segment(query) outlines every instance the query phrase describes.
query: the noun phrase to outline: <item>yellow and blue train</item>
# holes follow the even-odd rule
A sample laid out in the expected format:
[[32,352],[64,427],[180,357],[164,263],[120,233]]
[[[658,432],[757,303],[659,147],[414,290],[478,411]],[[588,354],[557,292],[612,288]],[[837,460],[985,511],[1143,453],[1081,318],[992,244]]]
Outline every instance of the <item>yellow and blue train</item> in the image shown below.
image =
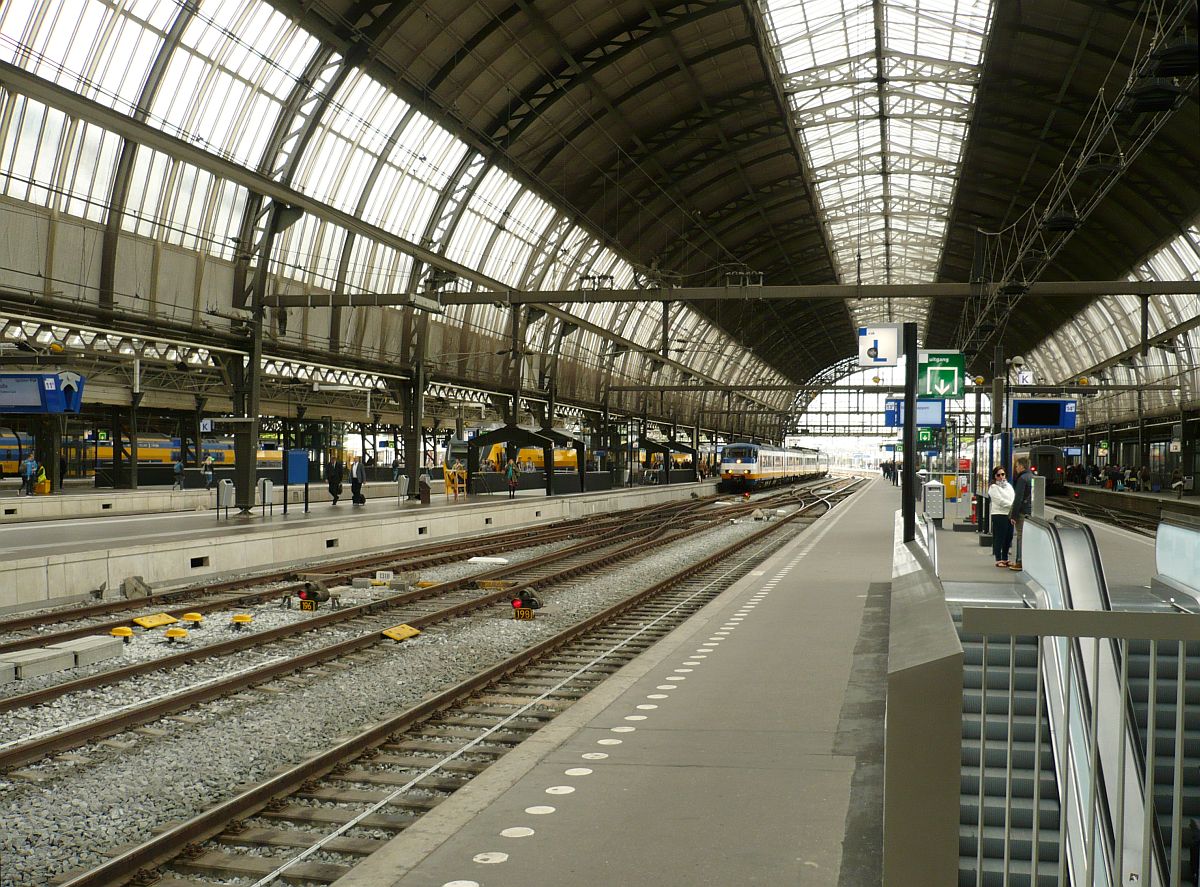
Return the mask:
[[759,489],[775,485],[823,477],[828,473],[829,461],[827,454],[819,450],[810,448],[782,448],[746,442],[737,442],[725,445],[721,457],[719,490],[726,492],[738,492]]
[[[62,442],[63,452],[67,459],[70,474],[74,476],[92,476],[97,465],[113,462],[113,443],[111,439],[99,440],[88,438],[64,438]],[[17,475],[19,463],[34,449],[34,438],[27,433],[0,427],[0,477]],[[180,458],[180,439],[158,434],[139,434],[137,450],[139,463],[172,464]],[[228,439],[211,439],[201,441],[201,459],[212,455],[215,465],[234,465],[234,443]],[[260,442],[257,458],[260,467],[279,467],[282,462],[282,451],[270,442]],[[128,460],[131,454],[129,437],[123,437],[121,449],[123,459]]]

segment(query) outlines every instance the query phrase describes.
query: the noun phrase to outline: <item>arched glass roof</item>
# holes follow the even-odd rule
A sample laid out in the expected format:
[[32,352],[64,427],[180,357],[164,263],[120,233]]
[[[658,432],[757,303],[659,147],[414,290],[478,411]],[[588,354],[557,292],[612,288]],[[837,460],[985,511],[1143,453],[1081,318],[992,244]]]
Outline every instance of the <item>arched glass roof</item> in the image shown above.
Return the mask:
[[[1194,295],[1170,295],[1149,297],[1148,335],[1151,345],[1147,356],[1140,353],[1142,299],[1129,294],[1098,300],[1083,310],[1026,356],[1031,367],[1045,380],[1055,383],[1086,377],[1096,382],[1141,387],[1142,411],[1149,414],[1196,407],[1200,402],[1200,299]],[[1137,267],[1130,276],[1131,280],[1200,280],[1200,228],[1195,223]],[[1080,405],[1087,422],[1123,421],[1137,415],[1139,391],[1128,391],[1085,398]]]
[[[414,105],[292,18],[262,0],[11,0],[0,8],[0,58],[217,156],[278,180],[288,159],[287,184],[333,210],[344,212],[513,288],[579,288],[583,281],[622,288],[634,283],[634,266],[594,233],[450,130],[428,109]],[[0,191],[7,197],[99,224],[109,223],[125,142],[117,135],[17,93],[0,91]],[[244,240],[253,194],[193,163],[144,146],[135,147],[118,211],[118,228],[129,236],[168,243],[232,265]],[[308,212],[274,240],[270,271],[277,292],[406,292],[418,286],[414,258],[395,246],[352,233],[321,212]],[[628,307],[599,303],[570,306],[584,321],[632,340],[639,348],[618,354],[594,332],[578,331],[563,336],[562,357],[600,371],[613,362],[613,382],[685,377],[644,354],[660,348],[661,307],[652,303]],[[670,357],[736,386],[740,380],[785,385],[787,380],[689,307],[674,306]],[[508,331],[508,313],[488,305],[448,310],[444,321],[502,340]],[[391,359],[378,326],[356,319],[350,323],[364,355]],[[159,294],[163,316],[191,316],[192,293]],[[497,373],[494,353],[475,357],[474,368],[487,377]],[[756,399],[783,409],[792,395],[780,390]],[[528,345],[537,346],[551,318],[530,325]],[[680,403],[711,404],[718,394],[675,395]],[[319,109],[307,138],[300,138],[304,114]],[[315,323],[302,334],[318,344],[325,333]],[[136,308],[135,291],[117,299]],[[288,338],[302,335],[289,323]]]
[[[933,282],[939,266],[991,14],[991,0],[923,0],[919,3],[853,0],[762,0],[795,124],[815,180],[816,198],[832,243],[840,280],[845,283],[900,284]],[[929,300],[898,300],[862,302],[852,307],[853,324],[914,321],[924,342]]]

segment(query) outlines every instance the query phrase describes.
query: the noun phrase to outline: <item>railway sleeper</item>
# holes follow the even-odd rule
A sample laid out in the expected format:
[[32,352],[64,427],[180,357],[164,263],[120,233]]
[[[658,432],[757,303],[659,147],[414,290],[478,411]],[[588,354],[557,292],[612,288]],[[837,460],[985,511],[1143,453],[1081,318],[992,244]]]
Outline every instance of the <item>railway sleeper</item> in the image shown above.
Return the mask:
[[[196,874],[220,877],[260,877],[271,873],[280,865],[278,858],[253,856],[246,854],[206,851],[193,859],[181,857],[172,861],[171,867],[183,874]],[[332,883],[349,873],[351,867],[319,862],[302,862],[291,867],[279,877],[286,883],[301,883],[305,882]]]
[[[306,801],[331,802],[339,804],[375,804],[389,797],[389,793],[384,790],[377,791],[360,789],[347,789],[332,787],[326,787],[297,793],[291,797]],[[395,797],[388,801],[389,806],[400,809],[424,812],[434,808],[444,801],[446,795],[430,798],[417,798]],[[416,787],[411,791],[422,791],[425,789]]]
[[[453,743],[428,742],[413,740],[406,740],[395,744],[388,744],[385,748],[390,751],[409,752],[429,752],[443,755],[454,751],[456,747]],[[469,754],[480,757],[496,758],[505,753],[508,749],[496,748],[490,748],[485,745],[477,745],[470,750]],[[431,764],[436,762],[430,760]]]
[[[378,770],[350,769],[339,775],[339,778],[347,781],[385,786],[398,786],[406,784],[426,768],[406,767],[401,771],[382,769]],[[419,781],[418,786],[424,789],[448,792],[453,792],[467,784],[472,773],[448,777],[426,776]]]
[[[434,758],[414,755],[396,754],[381,754],[371,760],[373,765],[410,769],[422,772],[437,762]],[[438,766],[438,771],[452,775],[460,774],[466,777],[474,776],[484,772],[491,762],[465,760],[459,758],[454,761],[446,762]],[[395,746],[385,746],[382,748],[395,748]],[[408,751],[403,749],[395,749],[399,751]]]
[[[453,711],[447,712],[445,716],[439,720],[444,723],[453,717],[474,716],[480,716],[500,718],[504,718],[514,714],[517,709],[508,709],[497,706],[485,706],[465,705]],[[521,712],[521,717],[536,719],[543,722],[552,720],[557,716],[557,712],[532,708],[526,711]]]
[[[414,738],[425,739],[436,739],[440,738],[464,740],[470,740],[479,736],[481,732],[478,728],[474,729],[466,728],[453,728],[445,730],[434,730],[422,731],[418,734],[414,734]],[[498,731],[487,736],[487,742],[512,746],[518,745],[531,735],[532,731],[524,733]]]
[[[287,804],[276,810],[262,810],[256,815],[260,818],[276,822],[290,822],[321,826],[333,825],[338,826],[345,825],[360,815],[359,811],[343,808],[312,807],[299,804]],[[360,827],[368,829],[379,829],[395,832],[400,832],[416,821],[417,817],[409,816],[374,813],[355,823]]]
[[[292,849],[306,849],[313,844],[313,834],[309,832],[261,827],[250,827],[236,833],[224,832],[215,839],[221,843],[228,845],[253,847],[266,845],[272,847]],[[375,839],[340,836],[327,841],[324,848],[332,852],[356,856],[368,856],[386,846],[386,841]]]
[[[505,694],[492,693],[479,697],[479,701],[484,704],[522,706],[539,697],[541,693],[531,692],[522,693],[516,688],[506,688],[509,692]],[[549,696],[539,699],[538,704],[544,707],[551,707],[558,710],[565,710],[589,690],[572,690],[568,688],[561,688]]]

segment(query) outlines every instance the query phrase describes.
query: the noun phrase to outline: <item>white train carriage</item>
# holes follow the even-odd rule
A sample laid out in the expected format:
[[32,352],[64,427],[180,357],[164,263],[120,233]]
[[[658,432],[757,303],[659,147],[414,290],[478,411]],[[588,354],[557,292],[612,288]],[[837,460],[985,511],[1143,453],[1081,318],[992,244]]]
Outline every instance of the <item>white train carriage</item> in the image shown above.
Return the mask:
[[783,483],[788,483],[825,476],[828,472],[829,462],[827,454],[812,448],[783,448],[751,443],[733,443],[725,446],[722,454],[720,488],[724,491],[734,492],[757,489]]

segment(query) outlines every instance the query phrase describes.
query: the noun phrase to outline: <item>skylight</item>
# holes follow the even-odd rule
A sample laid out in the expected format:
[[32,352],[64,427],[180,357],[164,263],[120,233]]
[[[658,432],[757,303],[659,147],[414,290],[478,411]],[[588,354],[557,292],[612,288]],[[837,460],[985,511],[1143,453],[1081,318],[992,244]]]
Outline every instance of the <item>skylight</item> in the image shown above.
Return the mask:
[[[941,258],[991,14],[990,0],[760,0],[793,116],[814,181],[842,283],[901,284],[933,282]],[[850,307],[855,327],[880,322],[917,321],[923,342],[930,302],[922,298],[866,301]]]

